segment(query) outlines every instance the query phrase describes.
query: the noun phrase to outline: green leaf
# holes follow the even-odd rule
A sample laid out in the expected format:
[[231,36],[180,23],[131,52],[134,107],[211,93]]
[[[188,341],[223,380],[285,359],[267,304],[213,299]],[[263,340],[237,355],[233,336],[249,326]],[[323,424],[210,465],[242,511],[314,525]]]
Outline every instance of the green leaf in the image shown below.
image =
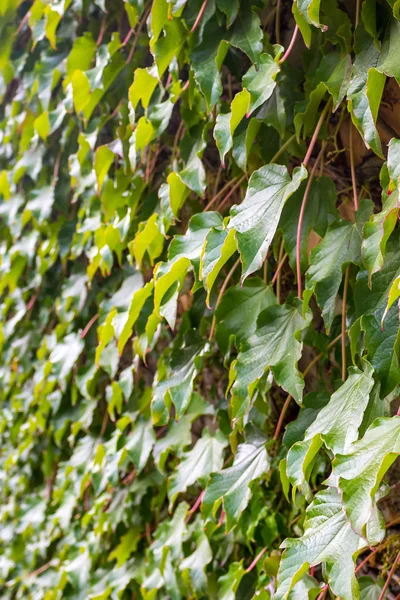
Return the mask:
[[153,395],[151,407],[153,423],[158,425],[162,425],[168,422],[169,409],[171,401],[174,405],[176,410],[176,418],[179,419],[185,412],[189,405],[191,399],[193,388],[193,383],[199,369],[201,358],[206,349],[206,345],[201,337],[193,331],[186,336],[184,346],[181,348],[174,349],[171,353],[166,370],[159,376],[155,380],[153,386]]
[[208,429],[204,429],[201,437],[196,443],[192,450],[185,454],[174,474],[169,478],[168,485],[168,496],[170,500],[170,511],[176,499],[179,494],[186,491],[188,487],[197,482],[204,486],[208,477],[212,472],[220,470],[223,465],[223,452],[227,445],[227,439],[221,432],[217,431],[216,435],[211,435]]
[[229,348],[231,338],[235,339],[236,347],[239,347],[240,343],[244,341],[255,332],[257,320],[260,313],[266,308],[276,303],[276,299],[271,286],[267,286],[260,278],[251,278],[246,280],[243,286],[238,285],[230,288],[226,291],[216,311],[217,326],[216,327],[216,339],[223,353],[226,354]]
[[150,420],[141,420],[134,423],[132,432],[128,438],[124,448],[139,474],[142,471],[146,465],[152,451],[156,439],[154,429]]
[[356,54],[356,58],[354,63],[352,76],[347,96],[348,100],[348,107],[354,124],[358,130],[368,148],[371,148],[379,157],[383,158],[380,138],[376,126],[376,122],[379,108],[385,83],[385,75],[374,68],[378,65],[380,55],[373,41],[365,32],[359,29],[359,35],[357,39]]
[[[389,183],[388,192],[383,194],[383,204],[381,212],[371,217],[364,227],[363,234],[362,251],[363,261],[371,278],[372,274],[381,269],[383,265],[387,241],[393,231],[396,224],[400,206],[400,193],[399,180],[400,172],[398,167],[400,158],[400,141],[393,138],[389,144],[387,167],[389,179]],[[381,180],[385,177],[383,174]]]
[[227,27],[230,27],[234,22],[238,14],[239,10],[239,0],[216,0],[216,4],[219,10],[225,14],[227,19]]
[[327,330],[329,330],[335,314],[335,301],[342,279],[343,269],[348,263],[361,264],[361,250],[362,228],[371,211],[371,202],[365,199],[356,214],[354,223],[342,220],[336,221],[330,225],[324,238],[313,250],[310,257],[310,265],[306,275],[306,292],[304,296],[306,303],[311,294],[315,293],[317,303],[321,309]]
[[250,101],[246,111],[247,117],[270,98],[274,91],[276,84],[276,77],[280,70],[278,62],[269,54],[261,54],[258,67],[252,66],[249,70],[243,77],[243,86],[250,94]]
[[237,450],[233,466],[212,474],[207,485],[203,503],[206,507],[214,505],[215,512],[215,504],[222,500],[227,519],[226,532],[230,531],[237,521],[242,511],[246,508],[251,496],[249,484],[266,473],[269,468],[269,461],[265,446],[266,439],[255,431],[250,431],[247,436],[246,442],[240,445]]
[[[396,416],[391,418],[377,418],[367,431],[362,439],[353,443],[345,455],[338,454],[333,463],[333,471],[330,479],[338,482],[338,486],[342,496],[343,507],[354,531],[360,535],[367,538],[367,524],[376,508],[375,501],[375,496],[383,477],[400,452],[400,417]],[[378,543],[374,539],[372,543]]]
[[319,17],[320,7],[320,0],[296,0],[296,4],[298,12],[302,15],[305,20],[316,27],[322,27],[320,23]]
[[296,191],[302,180],[306,178],[307,172],[303,166],[294,170],[292,180],[289,175],[286,168],[280,165],[267,165],[254,172],[250,178],[245,198],[241,204],[233,206],[231,210],[231,217],[228,227],[235,230],[238,247],[243,267],[242,272],[242,283],[246,277],[260,268],[265,260],[270,245],[278,225],[283,207],[288,198]]
[[328,403],[320,409],[312,423],[306,429],[303,441],[296,442],[288,452],[287,461],[287,472],[292,485],[300,486],[308,479],[309,468],[315,455],[323,444],[335,454],[347,452],[351,445],[358,437],[358,431],[363,420],[364,412],[368,404],[369,396],[374,384],[372,367],[367,361],[363,360],[364,372],[354,366],[348,369],[349,374],[346,380],[332,395]]
[[221,162],[223,166],[227,152],[232,148],[233,140],[233,135],[237,127],[243,118],[247,113],[249,108],[250,96],[247,90],[245,89],[236,95],[231,104],[231,109],[230,113],[220,114],[217,116],[216,123],[214,130],[214,136],[218,150],[219,150]]
[[109,170],[109,169],[115,158],[114,152],[107,146],[104,145],[97,148],[95,154],[94,165],[97,181],[98,192],[100,193],[104,180]]
[[228,572],[224,575],[219,578],[218,583],[219,584],[218,591],[218,598],[221,600],[235,600],[237,591],[241,581],[245,573],[242,562],[234,562],[230,564]]
[[206,304],[209,306],[211,291],[214,283],[221,269],[233,254],[236,250],[236,244],[233,230],[219,229],[213,228],[207,235],[204,242],[202,252],[200,259],[200,266],[199,277],[202,281],[207,292]]
[[310,324],[311,314],[309,310],[303,319],[300,302],[296,306],[280,305],[273,305],[263,311],[258,318],[256,331],[252,336],[243,342],[237,360],[232,363],[231,368],[230,379],[235,381],[232,388],[232,409],[234,418],[239,418],[246,413],[258,382],[267,368],[271,369],[277,384],[281,386],[300,403],[302,399],[302,392],[304,385],[303,375],[297,370],[297,363],[301,356],[302,349],[301,332]]
[[247,54],[252,63],[258,64],[263,47],[262,43],[263,33],[259,16],[252,10],[250,5],[245,4],[242,8],[237,17],[234,24],[230,41],[232,45],[240,49]]
[[388,395],[400,382],[399,356],[400,352],[400,334],[398,324],[398,310],[394,304],[391,308],[382,324],[382,321],[389,293],[393,283],[400,274],[399,263],[399,239],[397,229],[389,239],[383,268],[371,277],[371,288],[369,288],[367,271],[361,271],[358,275],[354,294],[355,298],[356,316],[361,318],[361,328],[365,333],[365,344],[368,354],[368,358],[375,370],[377,377],[381,384],[383,398]]
[[352,600],[359,596],[358,586],[354,571],[354,556],[364,545],[361,538],[353,531],[342,508],[340,497],[336,490],[329,488],[316,494],[313,502],[307,509],[303,536],[297,539],[289,538],[281,546],[286,549],[283,554],[278,574],[278,588],[275,596],[277,600],[281,600],[287,598],[292,588],[311,567],[323,563],[325,576],[333,593],[345,600]]

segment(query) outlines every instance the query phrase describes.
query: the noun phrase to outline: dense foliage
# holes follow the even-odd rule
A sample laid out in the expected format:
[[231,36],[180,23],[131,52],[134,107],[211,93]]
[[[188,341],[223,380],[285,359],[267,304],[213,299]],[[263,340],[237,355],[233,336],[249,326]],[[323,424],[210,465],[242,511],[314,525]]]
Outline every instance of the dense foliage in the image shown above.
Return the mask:
[[396,415],[400,382],[399,349],[400,245],[397,223],[400,204],[400,4],[399,0],[338,1],[332,0],[164,0],[0,0],[0,228],[1,354],[0,473],[2,482],[0,524],[0,596],[6,599],[239,599],[392,598],[397,589],[395,570],[400,544],[395,525],[400,521],[393,499],[397,481],[394,460],[400,452],[400,416]]

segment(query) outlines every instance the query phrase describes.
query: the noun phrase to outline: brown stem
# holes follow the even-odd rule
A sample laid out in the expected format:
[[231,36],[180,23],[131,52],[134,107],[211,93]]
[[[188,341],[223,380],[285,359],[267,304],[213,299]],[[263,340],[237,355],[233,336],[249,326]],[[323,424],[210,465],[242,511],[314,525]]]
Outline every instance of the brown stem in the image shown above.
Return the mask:
[[104,434],[108,423],[109,417],[109,415],[107,410],[106,408],[104,415],[102,424],[100,432],[100,436],[101,438]]
[[319,154],[314,164],[309,177],[303,198],[300,210],[297,229],[296,256],[297,283],[298,289],[298,296],[301,300],[302,292],[301,267],[301,236],[302,228],[306,205],[309,194],[315,173],[318,165],[323,155],[325,148],[325,143],[323,143]]
[[223,295],[230,280],[240,261],[240,258],[238,258],[227,275],[222,285],[219,293],[217,299],[215,307],[214,312],[211,328],[209,338],[210,342],[213,338],[214,334],[216,325],[216,310],[218,307]]
[[279,61],[279,64],[283,64],[288,58],[294,46],[297,36],[299,29],[297,23],[294,29],[292,37],[288,47],[283,56]]
[[342,308],[342,314],[341,327],[342,335],[341,333],[342,339],[342,380],[344,381],[346,377],[346,343],[345,345],[346,339],[346,309],[347,301],[348,283],[349,277],[350,265],[348,265],[346,269],[345,275],[343,295]]
[[329,99],[321,114],[310,142],[310,144],[303,163],[306,167],[311,157],[321,128],[327,114],[331,106],[331,99]]
[[151,6],[149,6],[144,12],[139,22],[137,31],[134,38],[130,51],[125,64],[129,64],[132,58],[138,42],[142,28],[146,20],[151,8]]
[[201,7],[194,23],[191,29],[191,33],[192,33],[196,30],[200,23],[208,3],[208,0],[204,0],[204,1]]
[[106,16],[104,16],[103,20],[102,20],[100,28],[99,35],[96,42],[96,46],[99,46],[102,42],[105,30],[106,22]]
[[238,183],[234,186],[232,188],[228,193],[223,199],[218,206],[216,210],[219,211],[220,211],[229,199],[239,186],[239,182],[236,182]]
[[277,44],[280,44],[280,12],[281,0],[277,0],[276,4],[275,21],[275,40]]
[[272,286],[274,284],[280,272],[280,271],[284,264],[289,254],[285,253],[279,263],[276,270],[271,282]]
[[289,393],[286,399],[280,414],[273,438],[275,440],[277,440],[279,436],[283,423],[285,416],[291,401],[292,397]]
[[354,208],[356,212],[358,209],[358,198],[356,178],[355,171],[354,159],[353,144],[353,126],[350,120],[350,137],[349,144],[350,160],[351,174],[353,194]]
[[87,324],[84,329],[81,333],[81,339],[84,339],[92,326],[97,320],[99,317],[99,313],[97,313],[91,318]]
[[[278,304],[280,303],[281,282],[281,269],[279,269],[276,280],[277,282],[276,289],[276,293]],[[278,259],[280,265],[282,263],[284,251],[284,243],[283,239],[282,239],[280,247]]]
[[[321,353],[318,355],[308,364],[303,373],[304,378],[315,364],[324,356],[324,353]],[[342,333],[340,333],[335,339],[331,341],[327,347],[327,349],[329,349],[334,345],[341,339],[342,339]]]
[[234,182],[234,189],[235,189],[242,183],[246,176],[244,174],[239,180],[233,179],[227,182],[223,187],[210,201],[206,206],[204,210],[205,211],[209,210],[212,205],[231,187]]
[[400,551],[397,555],[392,567],[389,573],[383,588],[381,592],[378,600],[383,600],[384,597],[389,586],[391,580],[396,570],[397,565],[400,560]]
[[293,134],[293,135],[289,137],[287,141],[282,145],[273,157],[270,162],[270,164],[272,164],[276,162],[281,155],[290,145],[296,138],[296,134]]
[[260,560],[267,550],[267,547],[264,547],[258,554],[254,559],[245,572],[248,573],[255,567],[259,560]]
[[20,32],[21,31],[28,20],[30,15],[30,10],[28,10],[22,19],[15,33],[15,36],[18,36]]

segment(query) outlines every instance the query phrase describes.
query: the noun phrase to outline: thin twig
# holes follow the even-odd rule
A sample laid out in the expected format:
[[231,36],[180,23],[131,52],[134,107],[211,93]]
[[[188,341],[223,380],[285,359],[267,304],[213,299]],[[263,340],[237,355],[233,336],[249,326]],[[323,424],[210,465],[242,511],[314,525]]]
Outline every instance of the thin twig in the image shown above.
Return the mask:
[[106,16],[104,16],[104,18],[102,20],[98,37],[96,42],[96,46],[99,46],[102,42],[105,30],[106,22]]
[[99,313],[96,313],[89,321],[81,333],[81,339],[84,339],[92,326],[97,320],[99,317]]
[[292,50],[296,40],[299,29],[297,23],[294,29],[292,37],[288,47],[282,58],[279,60],[279,64],[283,64],[288,58],[291,53]]
[[238,180],[235,178],[227,182],[223,187],[210,201],[203,210],[205,211],[209,210],[212,205],[230,188],[233,183],[234,183],[234,189],[235,189],[243,182],[246,177],[246,175],[244,175]]
[[22,19],[15,33],[15,36],[18,36],[20,32],[28,20],[30,15],[30,10],[28,10]]
[[289,137],[287,141],[281,146],[277,152],[273,157],[270,162],[270,164],[272,164],[276,162],[281,155],[296,138],[296,134],[293,134],[293,135]]
[[297,278],[298,296],[301,300],[302,292],[301,267],[301,238],[302,228],[306,205],[309,194],[316,170],[319,163],[323,155],[325,148],[325,143],[323,143],[319,154],[312,168],[303,197],[298,220],[297,232],[296,251],[296,264]]
[[189,522],[192,515],[197,510],[201,503],[205,494],[205,491],[203,490],[198,497],[196,501],[190,510],[189,509],[188,515],[186,519],[186,523],[188,523]]
[[279,436],[283,423],[285,416],[291,401],[292,397],[289,393],[286,399],[280,414],[276,427],[273,438],[275,440],[277,440]]
[[222,285],[218,295],[214,311],[214,313],[210,333],[209,338],[210,342],[213,338],[214,334],[216,325],[216,311],[229,282],[240,261],[240,256],[236,261],[227,275]]
[[141,31],[150,11],[151,7],[152,6],[148,6],[148,7],[144,12],[139,22],[137,31],[134,38],[129,54],[125,62],[125,64],[129,64],[132,58],[136,48],[140,35]]
[[358,200],[357,187],[355,169],[354,161],[353,142],[353,126],[350,120],[350,135],[349,144],[350,160],[351,174],[353,194],[354,208],[356,212],[358,209]]
[[280,271],[284,264],[289,254],[285,253],[282,258],[278,264],[277,268],[271,282],[271,283],[273,286],[278,276]]
[[389,573],[383,588],[381,592],[378,600],[383,600],[384,597],[389,586],[391,580],[396,570],[397,565],[400,560],[400,551],[397,555],[392,567]]
[[204,13],[208,3],[208,0],[204,0],[204,1],[201,7],[194,23],[191,29],[191,33],[192,33],[196,30],[199,25]]
[[346,312],[347,298],[348,286],[350,266],[349,264],[346,269],[344,283],[343,297],[342,304],[342,317],[341,321],[342,341],[342,380],[344,381],[346,377],[346,343],[345,345],[346,339]]
[[[320,354],[319,354],[308,364],[303,373],[304,378],[305,377],[314,365],[322,358],[323,358],[324,354],[322,351]],[[333,346],[341,339],[342,339],[342,333],[340,333],[337,337],[328,344],[327,349],[329,349]]]
[[[276,281],[276,293],[278,304],[280,303],[281,282],[281,269],[278,270]],[[284,240],[282,239],[279,252],[278,259],[278,263],[281,264],[283,259],[284,249]]]
[[258,554],[254,559],[247,569],[246,569],[245,573],[248,573],[255,567],[259,560],[260,560],[267,550],[267,547],[264,547]]
[[277,0],[276,4],[275,19],[275,38],[276,44],[280,44],[280,10],[281,0]]
[[310,142],[308,150],[304,159],[303,164],[306,167],[312,155],[316,141],[317,141],[319,133],[324,121],[327,114],[331,106],[331,99],[329,99],[321,114]]

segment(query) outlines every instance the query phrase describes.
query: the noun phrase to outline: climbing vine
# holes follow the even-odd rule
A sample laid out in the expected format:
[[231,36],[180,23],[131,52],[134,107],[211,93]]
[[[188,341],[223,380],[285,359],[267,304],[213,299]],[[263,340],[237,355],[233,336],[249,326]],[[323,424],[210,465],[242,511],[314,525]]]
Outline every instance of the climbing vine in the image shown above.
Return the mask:
[[400,204],[400,5],[398,0],[252,0],[1,0],[0,5],[0,477],[0,597],[7,599],[256,599],[297,600],[323,598],[383,600],[400,591],[396,569],[400,556],[399,516],[395,501],[398,472],[395,460],[400,452],[399,339],[400,255],[398,219]]

